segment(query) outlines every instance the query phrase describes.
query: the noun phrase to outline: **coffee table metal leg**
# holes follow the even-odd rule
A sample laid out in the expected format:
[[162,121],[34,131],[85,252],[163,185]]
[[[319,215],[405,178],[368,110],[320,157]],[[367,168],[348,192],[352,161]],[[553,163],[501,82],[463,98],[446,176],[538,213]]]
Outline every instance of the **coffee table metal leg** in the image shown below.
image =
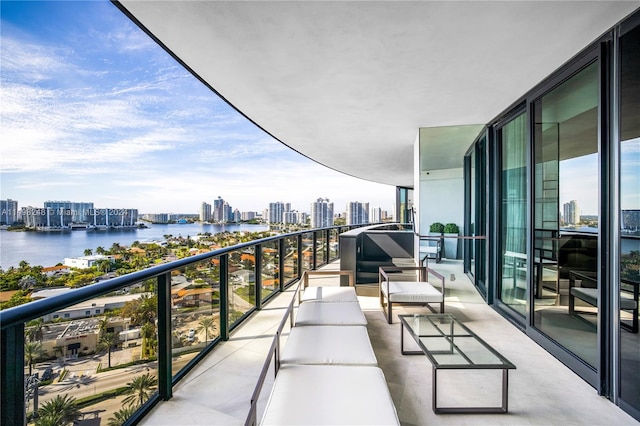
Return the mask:
[[437,407],[437,369],[432,366],[432,408],[435,414],[502,414],[508,412],[508,369],[502,369],[502,407]]

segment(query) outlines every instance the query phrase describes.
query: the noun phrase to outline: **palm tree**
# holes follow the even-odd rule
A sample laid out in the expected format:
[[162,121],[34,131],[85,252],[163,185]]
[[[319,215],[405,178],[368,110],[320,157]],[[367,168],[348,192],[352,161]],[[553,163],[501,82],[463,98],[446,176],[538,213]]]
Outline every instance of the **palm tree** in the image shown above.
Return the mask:
[[77,407],[75,398],[74,398],[66,394],[63,396],[59,395],[43,404],[38,410],[38,417],[35,422],[36,426],[63,426],[73,424],[75,420],[78,420],[81,415],[79,408]]
[[205,333],[205,345],[208,341],[208,337],[209,333],[213,334],[215,331],[216,326],[214,321],[213,318],[209,317],[205,317],[199,321],[197,331],[198,333],[202,331],[206,332]]
[[44,322],[43,318],[39,318],[29,323],[30,326],[28,330],[28,334],[29,340],[33,341],[37,341],[41,343],[43,338],[43,332]]
[[111,368],[111,352],[114,347],[120,344],[119,334],[111,332],[112,333],[106,333],[101,336],[99,343],[100,348],[108,350],[108,367]]
[[92,249],[88,248],[84,250],[84,254],[85,256],[89,256],[92,255],[93,252]]
[[103,255],[107,252],[106,251],[103,246],[98,246],[96,249],[96,253],[102,255]]
[[124,407],[114,413],[113,417],[108,420],[107,426],[121,426],[125,423],[128,418],[132,416],[136,409],[135,407]]
[[155,353],[155,342],[157,341],[156,336],[156,329],[155,325],[151,322],[146,322],[140,329],[140,334],[142,338],[141,352],[143,357],[150,356]]
[[41,357],[43,353],[42,346],[39,342],[25,342],[24,352],[25,362],[29,367],[29,375],[33,374],[32,373],[32,368],[36,360]]
[[148,373],[135,377],[131,382],[127,383],[128,388],[125,394],[129,395],[122,402],[129,405],[127,406],[138,408],[149,399],[151,393],[156,389],[158,382],[156,376],[155,376]]

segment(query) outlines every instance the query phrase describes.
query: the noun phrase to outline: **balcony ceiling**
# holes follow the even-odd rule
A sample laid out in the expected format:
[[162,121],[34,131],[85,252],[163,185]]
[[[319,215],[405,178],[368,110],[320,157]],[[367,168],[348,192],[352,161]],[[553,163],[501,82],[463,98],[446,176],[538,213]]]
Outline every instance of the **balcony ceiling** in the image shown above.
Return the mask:
[[[165,48],[238,110],[284,144],[319,163],[352,176],[390,185],[413,186],[413,150],[418,128],[486,124],[518,98],[639,6],[640,2],[592,1],[411,1],[156,1],[122,0],[115,3],[159,41]],[[472,140],[451,142],[469,146]]]

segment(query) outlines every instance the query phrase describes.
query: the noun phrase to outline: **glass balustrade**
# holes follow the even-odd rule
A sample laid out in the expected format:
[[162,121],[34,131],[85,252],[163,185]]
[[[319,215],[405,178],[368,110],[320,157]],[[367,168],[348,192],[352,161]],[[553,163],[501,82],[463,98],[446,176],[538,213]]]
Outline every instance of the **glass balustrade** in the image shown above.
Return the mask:
[[285,285],[294,283],[305,269],[312,269],[339,257],[338,235],[351,227],[337,227],[271,237],[177,260],[8,309],[0,312],[2,335],[2,384],[18,391],[2,395],[2,424],[23,424],[25,416],[32,421],[35,413],[52,417],[54,424],[61,411],[53,408],[60,404],[78,408],[84,417],[93,413],[108,422],[138,421],[160,400],[170,398],[173,385],[204,357],[212,346],[228,337],[228,333],[258,308],[257,295],[263,302],[279,291],[281,278]]

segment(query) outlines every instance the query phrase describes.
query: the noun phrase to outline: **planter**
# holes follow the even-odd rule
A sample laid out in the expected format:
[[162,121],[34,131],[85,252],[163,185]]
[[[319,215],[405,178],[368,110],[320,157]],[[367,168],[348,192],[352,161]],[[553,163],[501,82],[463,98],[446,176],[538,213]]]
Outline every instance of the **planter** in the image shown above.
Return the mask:
[[450,259],[458,259],[458,238],[446,238],[449,237],[457,237],[459,233],[444,233],[444,253],[443,257]]

